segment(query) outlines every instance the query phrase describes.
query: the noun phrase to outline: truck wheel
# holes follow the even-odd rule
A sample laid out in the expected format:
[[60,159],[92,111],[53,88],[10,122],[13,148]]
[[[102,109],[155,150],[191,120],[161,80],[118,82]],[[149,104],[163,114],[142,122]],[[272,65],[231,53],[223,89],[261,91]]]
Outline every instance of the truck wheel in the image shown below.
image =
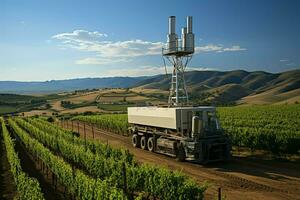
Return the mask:
[[137,134],[133,134],[132,139],[132,143],[135,148],[141,147],[140,146],[140,139],[138,135]]
[[180,145],[177,150],[176,156],[176,160],[182,162],[184,161],[186,156],[185,155],[185,151],[182,145]]
[[147,150],[147,138],[144,136],[142,136],[141,139],[141,147],[143,150]]
[[148,149],[150,152],[154,152],[155,150],[154,138],[152,137],[151,136],[148,140],[147,145]]

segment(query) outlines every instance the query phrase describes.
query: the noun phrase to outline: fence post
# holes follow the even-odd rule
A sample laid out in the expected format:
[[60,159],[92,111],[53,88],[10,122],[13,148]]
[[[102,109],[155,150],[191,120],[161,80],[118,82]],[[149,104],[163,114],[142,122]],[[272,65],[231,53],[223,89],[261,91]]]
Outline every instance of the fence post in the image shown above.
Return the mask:
[[77,122],[77,125],[78,133],[80,136],[79,127],[79,122]]
[[72,128],[72,133],[74,131],[73,128],[73,119],[71,122]]
[[93,140],[95,136],[94,132],[94,128],[92,124],[91,123],[92,130],[93,138]]
[[83,123],[84,129],[84,135],[85,145],[85,149],[86,147],[86,135],[85,122]]
[[220,186],[218,189],[218,200],[221,200],[222,199],[221,188]]
[[52,173],[52,185],[54,185],[54,176],[55,176],[53,172]]

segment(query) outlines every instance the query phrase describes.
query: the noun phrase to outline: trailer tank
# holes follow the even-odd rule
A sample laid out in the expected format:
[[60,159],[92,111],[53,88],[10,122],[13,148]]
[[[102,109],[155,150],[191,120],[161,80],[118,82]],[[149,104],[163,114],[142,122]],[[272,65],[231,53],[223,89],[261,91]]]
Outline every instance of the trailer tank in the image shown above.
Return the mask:
[[201,163],[205,163],[214,161],[225,160],[230,157],[230,144],[228,138],[224,135],[217,118],[215,107],[204,106],[202,107],[128,107],[128,121],[130,125],[129,130],[132,136],[132,143],[134,147],[139,147],[145,150],[161,153],[176,157],[179,161],[188,160],[192,160]]

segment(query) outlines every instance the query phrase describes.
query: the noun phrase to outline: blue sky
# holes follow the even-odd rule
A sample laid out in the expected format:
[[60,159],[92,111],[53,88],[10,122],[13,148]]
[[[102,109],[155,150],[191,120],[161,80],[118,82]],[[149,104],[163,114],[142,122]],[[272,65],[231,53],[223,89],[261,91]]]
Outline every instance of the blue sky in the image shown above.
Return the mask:
[[193,16],[193,24],[196,41],[197,50],[188,68],[203,70],[209,69],[225,71],[239,69],[251,71],[262,70],[272,72],[278,72],[300,68],[300,1],[284,0],[230,0],[226,1],[202,0],[169,1],[165,0],[107,1],[78,1],[74,0],[66,1],[60,0],[38,1],[28,0],[24,1],[0,0],[0,80],[23,80],[21,81],[64,79],[84,77],[129,76],[151,75],[165,72],[161,55],[161,47],[166,41],[166,36],[168,29],[168,18],[171,14],[176,16],[177,33],[185,23],[185,18],[189,15]]

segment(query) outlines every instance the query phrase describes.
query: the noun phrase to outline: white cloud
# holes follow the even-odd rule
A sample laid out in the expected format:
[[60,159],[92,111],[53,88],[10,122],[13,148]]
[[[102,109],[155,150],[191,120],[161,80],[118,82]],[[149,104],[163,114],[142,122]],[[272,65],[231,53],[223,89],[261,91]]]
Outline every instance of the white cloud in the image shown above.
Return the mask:
[[99,56],[108,57],[134,57],[148,55],[157,55],[161,53],[161,48],[163,44],[160,42],[152,42],[140,40],[130,40],[126,41],[116,41],[118,42],[107,41],[101,42],[97,44],[94,44],[90,46],[86,46],[82,48],[84,50],[97,52]]
[[246,48],[242,48],[238,45],[234,45],[230,47],[223,47],[223,45],[208,44],[208,45],[196,47],[195,50],[196,53],[209,52],[218,52],[216,53],[226,52],[243,51],[247,50]]
[[286,66],[297,66],[297,64],[288,59],[282,59],[278,61],[282,62],[282,64],[284,64]]
[[280,62],[288,62],[290,60],[286,59],[281,59]]
[[222,51],[223,47],[224,46],[220,45],[208,44],[208,45],[196,47],[195,50],[196,53],[207,52],[217,52]]
[[[95,56],[82,59],[75,61],[76,64],[92,64],[101,65],[111,63],[123,62],[127,62],[131,60],[131,58],[148,55],[161,55],[161,49],[164,45],[164,42],[155,42],[140,40],[139,39],[122,41],[115,41],[107,40],[108,35],[105,33],[101,33],[97,31],[91,32],[84,30],[76,30],[69,33],[60,33],[51,37],[56,40],[61,41],[60,48],[63,49],[70,48],[85,52],[90,52],[95,54]],[[226,48],[222,45],[209,44],[204,46],[199,46],[195,48],[196,53],[209,52],[217,52],[217,53],[229,51],[242,51],[247,50],[237,45],[230,47],[226,47]]]
[[234,45],[234,46],[228,48],[224,48],[222,51],[226,52],[227,51],[231,51],[229,52],[236,51],[243,51],[248,50],[246,48],[242,48],[238,45]]
[[288,63],[285,65],[290,66],[296,66],[296,64],[294,63]]
[[64,40],[64,41],[73,42],[87,42],[96,41],[100,38],[103,37],[107,37],[107,34],[98,32],[98,31],[91,32],[84,30],[76,30],[70,33],[63,33],[52,36],[53,39]]
[[140,40],[115,41],[103,40],[108,35],[104,33],[94,32],[90,32],[83,30],[76,30],[70,33],[63,33],[55,35],[51,38],[56,39],[61,41],[63,46],[87,52],[94,52],[97,56],[102,58],[93,59],[89,58],[85,59],[85,61],[91,61],[87,62],[81,61],[76,63],[82,64],[85,63],[95,63],[93,64],[104,63],[101,61],[110,59],[111,60],[122,57],[127,58],[148,55],[156,55],[160,54],[163,43],[159,42],[152,42]]

